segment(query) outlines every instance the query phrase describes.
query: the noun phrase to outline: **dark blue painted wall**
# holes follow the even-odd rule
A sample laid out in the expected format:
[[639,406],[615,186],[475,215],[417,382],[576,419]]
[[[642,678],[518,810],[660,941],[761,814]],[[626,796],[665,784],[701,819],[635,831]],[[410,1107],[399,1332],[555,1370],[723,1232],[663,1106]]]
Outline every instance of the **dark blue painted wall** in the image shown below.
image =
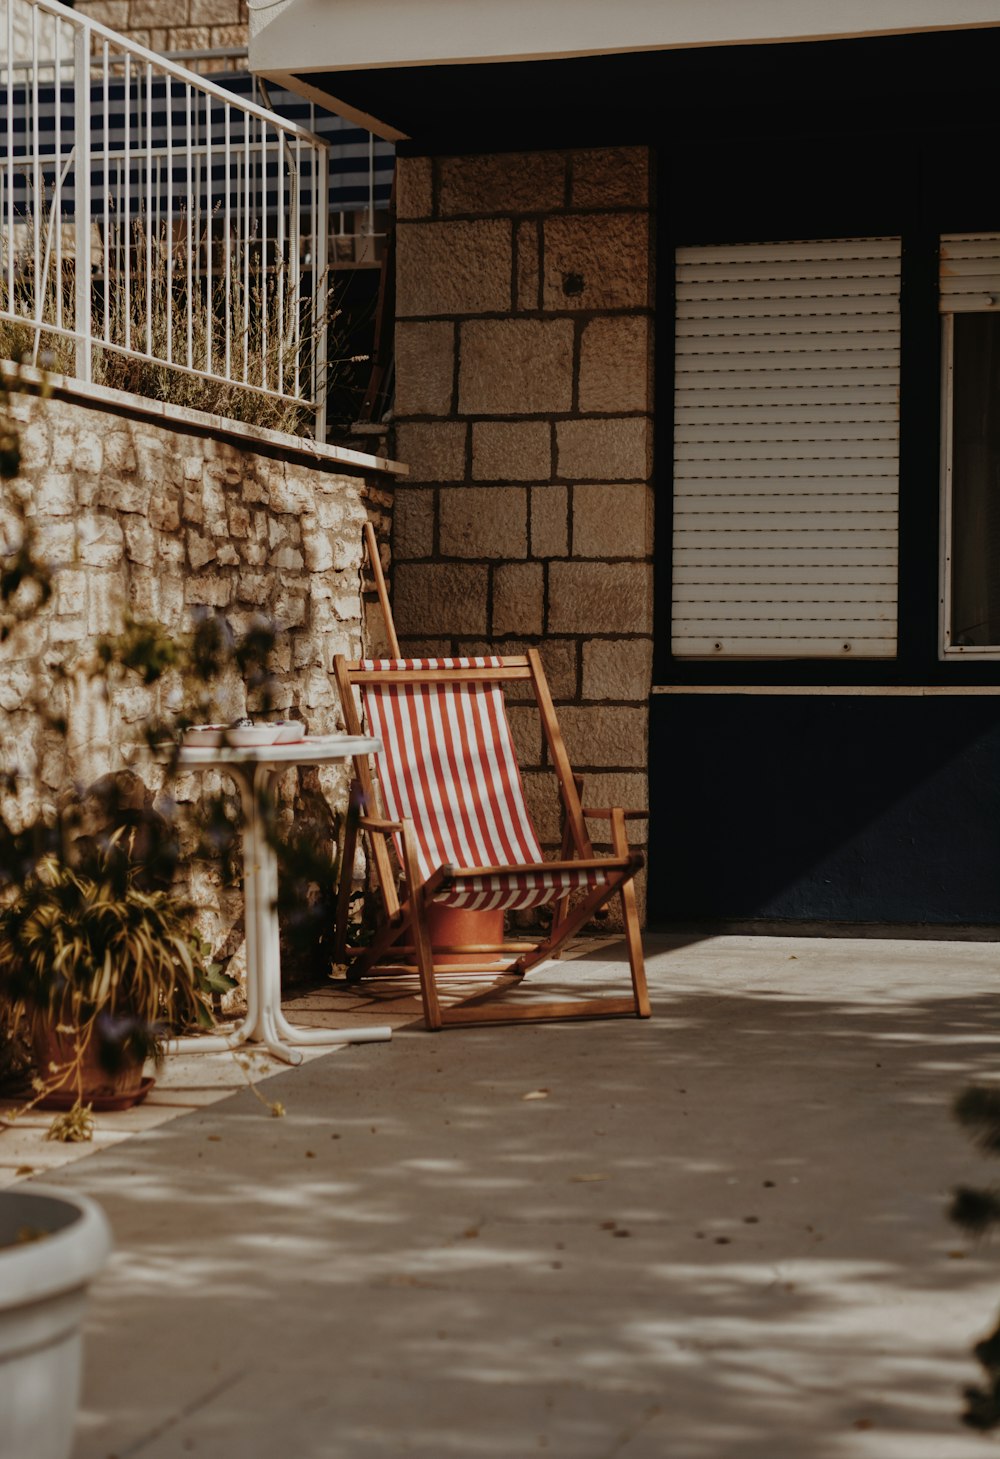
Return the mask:
[[[733,75],[737,90],[708,86],[660,143],[658,178],[656,684],[785,693],[658,694],[651,701],[650,924],[724,920],[979,925],[1000,922],[1000,662],[939,658],[940,524],[940,326],[937,281],[940,233],[1000,229],[1000,193],[983,185],[983,167],[998,145],[994,75],[1000,56],[1000,28],[978,33],[804,48],[805,72],[778,46],[762,57],[707,53],[684,65]],[[879,235],[902,238],[898,647],[888,660],[694,661],[671,656],[672,351],[669,347],[675,244]],[[997,686],[995,696],[795,693],[819,685],[848,688]],[[955,91],[947,104],[936,91],[935,76]],[[969,69],[950,67],[961,53]]]
[[672,694],[654,696],[651,707],[650,770],[651,839],[649,925],[724,919],[774,919],[955,924],[1000,922],[1000,697],[945,696]]
[[[1000,921],[1000,662],[939,660],[940,381],[937,250],[940,233],[1000,229],[1000,191],[993,181],[1000,140],[997,106],[999,26],[982,30],[807,44],[743,46],[587,57],[561,61],[310,74],[309,82],[389,121],[411,139],[398,148],[407,155],[649,143],[656,152],[656,684],[679,686],[785,686],[787,695],[662,695],[651,702],[650,923],[723,919],[778,919],[957,924]],[[902,237],[898,654],[890,661],[699,662],[671,657],[672,256],[676,245],[883,235]],[[807,686],[995,686],[999,698],[794,694]]]

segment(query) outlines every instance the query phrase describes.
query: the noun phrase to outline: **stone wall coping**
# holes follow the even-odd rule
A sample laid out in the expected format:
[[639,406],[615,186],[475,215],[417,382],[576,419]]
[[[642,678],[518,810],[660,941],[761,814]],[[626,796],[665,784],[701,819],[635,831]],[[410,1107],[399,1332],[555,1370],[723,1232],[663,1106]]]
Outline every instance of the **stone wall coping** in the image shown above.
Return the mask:
[[407,476],[410,468],[403,463],[340,446],[324,444],[272,429],[235,421],[207,412],[151,399],[120,390],[45,371],[10,361],[0,361],[0,380],[7,389],[20,384],[78,403],[119,410],[128,415],[167,425],[189,425],[210,436],[226,438],[239,444],[277,448],[308,463],[329,463],[352,471],[377,472],[392,476]]

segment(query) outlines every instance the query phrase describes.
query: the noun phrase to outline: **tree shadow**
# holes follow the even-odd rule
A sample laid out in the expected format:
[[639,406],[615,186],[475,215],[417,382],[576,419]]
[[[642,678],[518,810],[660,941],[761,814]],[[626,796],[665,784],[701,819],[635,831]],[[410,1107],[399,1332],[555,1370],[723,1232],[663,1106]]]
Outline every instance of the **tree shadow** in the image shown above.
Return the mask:
[[970,1080],[997,1078],[996,999],[973,964],[939,997],[923,952],[912,976],[824,993],[807,972],[745,973],[697,986],[690,961],[673,977],[669,953],[655,965],[653,1020],[397,1034],[391,1046],[354,1047],[267,1081],[288,1116],[274,1120],[249,1091],[46,1178],[86,1190],[103,1202],[116,1233],[116,1256],[93,1296],[79,1458],[296,1454],[326,1459],[392,1459],[404,1455],[491,1459],[542,1453],[573,1459],[800,1459],[947,1459],[987,1452],[988,1441],[961,1429],[959,1389],[976,1376],[968,1345],[991,1324],[1000,1288],[992,1258],[965,1243],[944,1217],[949,1189],[984,1172],[948,1113],[955,1093]]

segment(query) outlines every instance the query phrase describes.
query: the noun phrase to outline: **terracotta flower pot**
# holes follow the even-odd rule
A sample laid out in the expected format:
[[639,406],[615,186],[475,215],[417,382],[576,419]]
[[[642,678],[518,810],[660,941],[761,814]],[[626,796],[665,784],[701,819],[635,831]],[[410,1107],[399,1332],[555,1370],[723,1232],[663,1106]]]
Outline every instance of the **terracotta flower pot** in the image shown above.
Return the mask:
[[101,1059],[101,1040],[96,1029],[91,1035],[78,1059],[75,1037],[46,1024],[36,1027],[33,1037],[34,1052],[39,1075],[51,1087],[45,1097],[37,1103],[40,1108],[67,1109],[79,1100],[85,1105],[106,1110],[127,1108],[143,1099],[152,1085],[152,1080],[143,1080],[143,1058],[126,1050],[121,1053],[119,1067],[110,1070]]

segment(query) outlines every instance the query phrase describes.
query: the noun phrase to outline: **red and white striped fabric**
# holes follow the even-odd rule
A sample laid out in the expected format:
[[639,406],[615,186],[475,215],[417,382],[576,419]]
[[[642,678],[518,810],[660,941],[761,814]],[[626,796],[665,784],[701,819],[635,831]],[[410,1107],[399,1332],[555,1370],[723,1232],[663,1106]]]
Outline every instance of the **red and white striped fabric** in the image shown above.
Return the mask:
[[[376,763],[388,818],[411,820],[414,824],[421,875],[425,878],[442,865],[466,868],[498,865],[531,867],[545,860],[526,804],[500,684],[484,681],[398,685],[371,683],[362,686],[369,729],[384,745]],[[434,900],[450,906],[473,909],[523,909],[554,901],[569,891],[605,883],[602,872],[552,872],[527,869],[522,873],[477,877],[442,891]],[[493,657],[364,661],[361,669],[371,671],[454,669],[498,667],[502,661]]]

